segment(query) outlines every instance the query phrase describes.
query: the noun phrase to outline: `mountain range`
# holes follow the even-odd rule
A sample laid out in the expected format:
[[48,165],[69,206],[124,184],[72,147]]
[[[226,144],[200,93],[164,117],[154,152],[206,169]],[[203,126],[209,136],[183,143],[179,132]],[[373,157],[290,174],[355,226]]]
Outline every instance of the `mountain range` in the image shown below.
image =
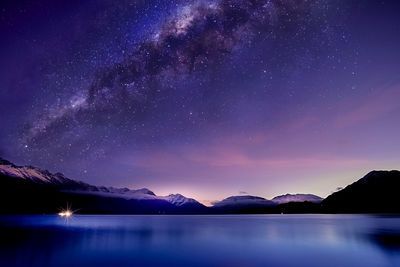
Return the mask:
[[54,173],[31,166],[18,166],[0,157],[0,183],[2,190],[0,201],[8,205],[0,205],[0,213],[55,213],[67,205],[72,205],[72,209],[79,208],[79,213],[122,214],[213,214],[232,213],[309,213],[332,212],[336,213],[349,212],[400,212],[394,203],[397,199],[395,192],[399,187],[400,171],[373,171],[358,181],[339,191],[332,194],[325,199],[311,194],[288,194],[275,197],[270,200],[261,197],[248,195],[232,196],[214,203],[212,207],[207,207],[194,199],[186,197],[180,194],[171,194],[167,196],[158,196],[148,188],[134,189],[109,187],[92,185],[65,177],[62,173]]

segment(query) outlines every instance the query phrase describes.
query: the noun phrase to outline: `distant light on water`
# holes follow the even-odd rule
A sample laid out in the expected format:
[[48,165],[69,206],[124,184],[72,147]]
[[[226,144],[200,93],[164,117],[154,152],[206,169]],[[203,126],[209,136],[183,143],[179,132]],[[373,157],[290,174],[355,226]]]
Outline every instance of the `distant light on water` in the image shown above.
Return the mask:
[[57,214],[62,217],[67,217],[67,218],[71,216],[72,216],[73,212],[69,210],[65,210],[67,211],[62,211]]
[[61,209],[61,211],[57,214],[62,217],[68,218],[72,216],[74,212],[71,209],[70,205],[67,204],[67,205],[66,209]]

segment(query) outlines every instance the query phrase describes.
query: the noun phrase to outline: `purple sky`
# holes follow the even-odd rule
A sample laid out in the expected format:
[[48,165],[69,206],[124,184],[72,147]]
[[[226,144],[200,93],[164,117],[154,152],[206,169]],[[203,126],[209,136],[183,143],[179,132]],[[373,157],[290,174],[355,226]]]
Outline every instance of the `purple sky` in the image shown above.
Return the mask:
[[180,193],[207,203],[237,194],[251,194],[269,198],[286,193],[312,193],[325,197],[333,191],[354,181],[373,169],[398,169],[400,161],[400,26],[400,4],[396,1],[359,1],[329,0],[293,1],[274,0],[266,1],[127,1],[38,1],[34,2],[18,0],[0,3],[0,59],[0,119],[0,156],[22,165],[33,165],[93,184],[135,188],[147,187],[157,194]]

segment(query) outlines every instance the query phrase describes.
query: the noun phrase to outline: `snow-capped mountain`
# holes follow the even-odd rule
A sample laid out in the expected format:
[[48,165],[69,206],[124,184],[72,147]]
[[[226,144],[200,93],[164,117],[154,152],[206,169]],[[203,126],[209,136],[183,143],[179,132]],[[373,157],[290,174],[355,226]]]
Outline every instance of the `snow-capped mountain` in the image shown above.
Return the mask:
[[61,173],[57,173],[53,174],[46,170],[44,170],[31,166],[17,166],[10,162],[6,160],[0,158],[0,173],[9,176],[23,179],[32,181],[38,183],[50,184],[57,185],[69,184],[73,184],[80,185],[78,184],[86,185],[83,183],[77,182],[67,178]]
[[214,202],[214,207],[235,206],[250,206],[248,205],[255,206],[270,206],[275,204],[275,203],[271,201],[261,197],[246,195],[242,196],[232,196],[215,203]]
[[18,166],[6,160],[0,158],[0,185],[2,189],[0,196],[0,202],[8,205],[0,205],[0,214],[22,214],[33,213],[37,214],[48,213],[52,214],[57,213],[60,207],[64,207],[68,203],[79,209],[83,213],[94,214],[201,214],[212,213],[216,214],[249,213],[307,213],[330,212],[374,212],[399,213],[398,198],[397,190],[400,182],[400,171],[373,171],[358,181],[331,195],[324,200],[317,196],[309,194],[288,194],[276,197],[270,200],[261,197],[248,195],[232,196],[216,203],[211,207],[206,207],[194,199],[186,197],[180,194],[173,194],[166,196],[158,196],[148,188],[136,189],[96,186],[68,178],[60,173],[54,173],[31,166]]
[[170,194],[170,195],[163,197],[160,198],[164,199],[169,202],[177,206],[181,206],[189,204],[195,204],[200,203],[195,200],[196,199],[184,197],[183,195],[179,194]]
[[166,196],[158,196],[153,192],[146,188],[137,189],[121,188],[98,186],[91,185],[83,182],[67,178],[61,173],[52,173],[47,170],[42,170],[42,169],[30,166],[18,166],[4,159],[0,158],[0,174],[30,181],[37,184],[41,184],[57,188],[59,191],[75,194],[81,194],[104,197],[109,197],[122,198],[128,200],[159,200],[166,201],[176,206],[180,206],[194,204],[198,206],[204,206],[192,198],[187,198],[180,194],[173,194]]
[[278,204],[282,204],[292,202],[302,202],[306,201],[315,203],[319,203],[324,199],[320,197],[312,194],[287,194],[283,195],[277,196],[272,199],[272,201]]

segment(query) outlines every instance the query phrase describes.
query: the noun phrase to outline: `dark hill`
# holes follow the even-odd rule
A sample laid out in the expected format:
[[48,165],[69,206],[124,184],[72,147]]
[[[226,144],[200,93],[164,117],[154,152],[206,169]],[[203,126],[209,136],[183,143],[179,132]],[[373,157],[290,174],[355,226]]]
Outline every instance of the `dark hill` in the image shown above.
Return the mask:
[[400,171],[391,170],[393,171],[373,171],[369,173],[363,178],[341,190],[332,194],[321,202],[322,211],[328,213],[400,213]]

